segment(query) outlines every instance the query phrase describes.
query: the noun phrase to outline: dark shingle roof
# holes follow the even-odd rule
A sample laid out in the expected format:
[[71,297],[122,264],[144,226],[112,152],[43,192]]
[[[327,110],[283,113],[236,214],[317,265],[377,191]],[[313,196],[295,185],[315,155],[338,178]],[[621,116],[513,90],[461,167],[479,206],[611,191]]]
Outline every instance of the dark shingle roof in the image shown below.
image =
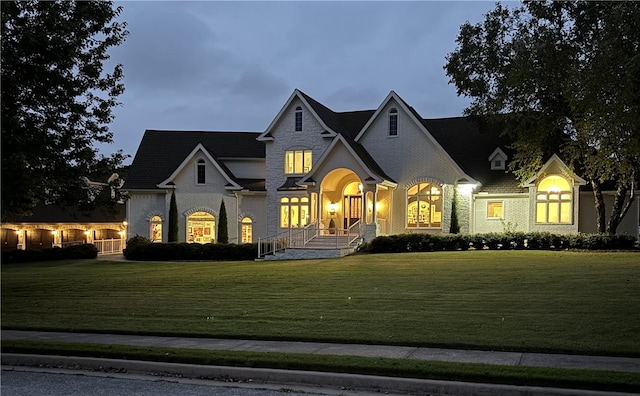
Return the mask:
[[[256,140],[260,133],[246,132],[215,132],[193,131],[170,131],[146,130],[133,161],[131,168],[122,190],[141,189],[156,189],[157,185],[168,178],[193,150],[198,144],[202,144],[209,153],[215,158],[265,158],[265,144]],[[219,164],[233,177],[224,164]],[[239,180],[233,179],[241,184]]]
[[362,146],[354,140],[356,136],[375,112],[375,110],[366,110],[346,112],[335,112],[315,100],[300,90],[301,94],[327,126],[337,133],[341,134],[349,145],[366,165],[371,170],[383,178],[387,180],[393,181]]
[[[500,147],[511,159],[514,153],[509,148],[509,142],[507,138],[501,137],[498,131],[481,129],[478,124],[469,117],[459,117],[435,119],[425,119],[411,106],[398,96],[403,103],[424,126],[462,169],[466,173],[483,184],[479,191],[485,191],[495,193],[512,193],[525,192],[526,188],[520,187],[514,175],[500,170],[491,170],[491,165],[488,158],[496,148]],[[363,147],[353,140],[376,110],[370,110],[336,113],[307,95],[301,92],[304,97],[326,124],[336,132],[342,134],[353,149],[370,168],[384,177],[391,180]]]
[[497,147],[501,148],[509,158],[513,158],[514,152],[509,147],[511,142],[505,137],[500,136],[499,131],[480,128],[479,124],[468,117],[456,117],[452,118],[432,119],[421,119],[422,123],[438,142],[467,174],[483,184],[476,192],[483,191],[494,193],[514,193],[525,192],[526,188],[520,187],[514,174],[503,170],[491,170],[491,165],[488,159]]

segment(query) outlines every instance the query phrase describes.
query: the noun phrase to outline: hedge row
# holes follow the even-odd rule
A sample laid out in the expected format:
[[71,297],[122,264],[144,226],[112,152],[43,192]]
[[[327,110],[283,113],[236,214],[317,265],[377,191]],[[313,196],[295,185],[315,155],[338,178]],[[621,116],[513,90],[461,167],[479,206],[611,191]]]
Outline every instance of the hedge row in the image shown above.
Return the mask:
[[237,261],[246,260],[254,260],[257,256],[257,244],[216,244],[210,243],[206,244],[184,243],[146,243],[130,245],[123,251],[124,256],[129,260],[150,261],[185,260]]
[[37,250],[14,250],[6,252],[2,251],[2,263],[16,263],[40,261],[45,261],[69,259],[96,259],[99,250],[92,244],[82,244],[80,245],[74,245],[63,248],[56,247]]
[[493,250],[502,249],[577,249],[600,250],[638,249],[638,241],[636,237],[624,234],[588,234],[584,233],[574,234],[554,234],[546,232],[534,232],[530,233],[517,232],[513,233],[490,233],[469,235],[461,234],[405,234],[377,237],[367,244],[363,246],[362,251],[373,253],[419,252],[467,250],[472,249],[478,250],[487,249]]

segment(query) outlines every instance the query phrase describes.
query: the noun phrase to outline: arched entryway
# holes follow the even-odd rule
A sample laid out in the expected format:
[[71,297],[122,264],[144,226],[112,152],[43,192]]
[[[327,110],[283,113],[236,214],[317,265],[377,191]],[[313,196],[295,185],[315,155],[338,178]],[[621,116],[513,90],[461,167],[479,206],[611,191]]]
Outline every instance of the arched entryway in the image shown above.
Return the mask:
[[324,177],[320,186],[320,193],[321,223],[323,228],[330,228],[331,219],[336,228],[341,229],[347,229],[358,223],[362,218],[364,212],[363,207],[364,200],[362,180],[350,169],[340,168],[331,171]]

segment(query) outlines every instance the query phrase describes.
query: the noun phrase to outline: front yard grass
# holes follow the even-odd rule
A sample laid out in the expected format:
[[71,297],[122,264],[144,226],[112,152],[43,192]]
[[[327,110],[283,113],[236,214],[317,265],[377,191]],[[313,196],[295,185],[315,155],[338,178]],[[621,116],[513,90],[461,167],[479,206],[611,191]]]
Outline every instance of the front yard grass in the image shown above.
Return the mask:
[[85,260],[2,265],[2,328],[244,338],[387,344],[506,350],[640,356],[640,254],[618,252],[517,251],[470,251],[454,252],[357,255],[341,259],[273,262],[112,262]]

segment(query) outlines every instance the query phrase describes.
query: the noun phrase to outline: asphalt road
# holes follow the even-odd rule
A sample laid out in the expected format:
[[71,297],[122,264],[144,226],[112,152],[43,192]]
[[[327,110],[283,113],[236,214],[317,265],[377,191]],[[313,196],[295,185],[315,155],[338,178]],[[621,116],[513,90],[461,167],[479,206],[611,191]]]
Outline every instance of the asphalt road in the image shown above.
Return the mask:
[[104,376],[85,375],[81,372],[71,372],[67,374],[43,372],[2,370],[0,392],[3,396],[89,396],[120,396],[125,395],[148,396],[199,396],[203,395],[216,396],[309,396],[309,394],[295,392],[290,389],[271,390],[259,389],[261,385],[257,384],[252,387],[239,388],[230,383],[227,387],[218,382],[214,385],[209,384],[205,381],[191,380],[174,380],[170,378],[153,380],[145,379],[134,376],[120,375],[116,378]]

